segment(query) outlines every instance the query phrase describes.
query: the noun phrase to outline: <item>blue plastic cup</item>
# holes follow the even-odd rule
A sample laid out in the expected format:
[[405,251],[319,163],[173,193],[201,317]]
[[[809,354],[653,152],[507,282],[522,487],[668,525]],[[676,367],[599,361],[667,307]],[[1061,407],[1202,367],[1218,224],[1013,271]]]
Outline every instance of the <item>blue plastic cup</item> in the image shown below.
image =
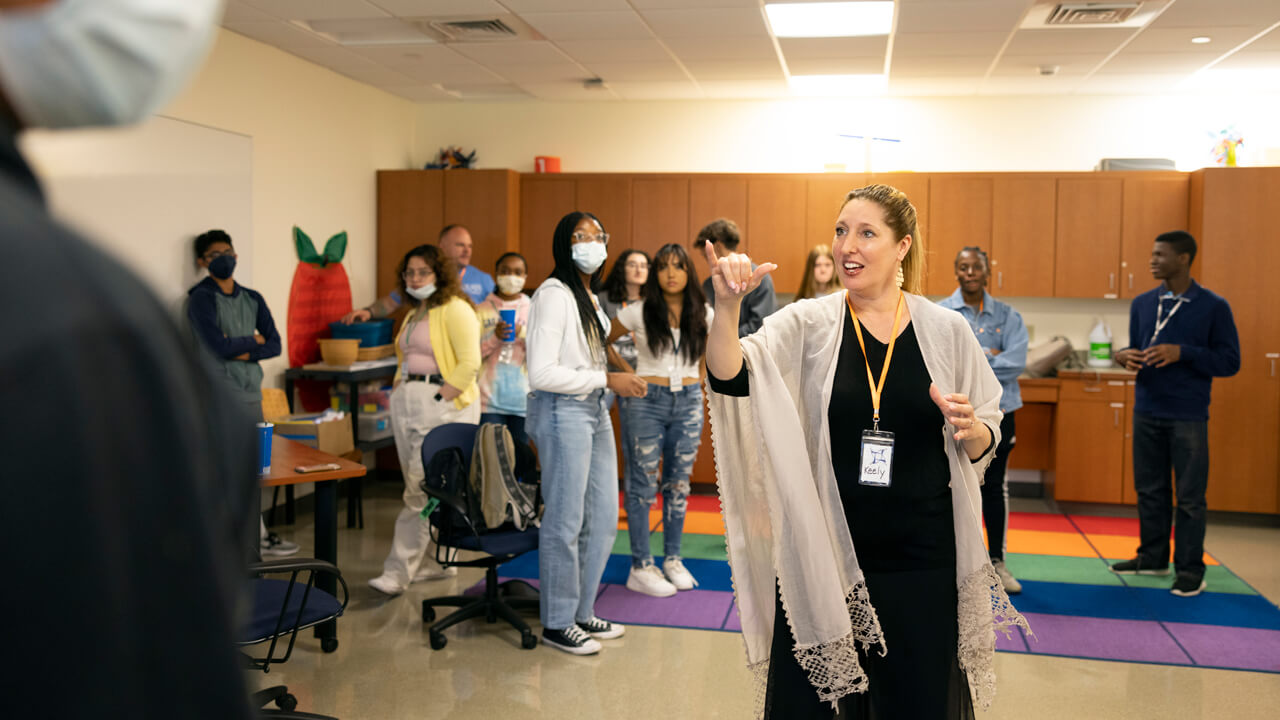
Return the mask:
[[267,422],[259,422],[257,425],[259,433],[258,441],[259,447],[259,456],[260,464],[259,477],[264,477],[271,472],[272,441],[274,428],[274,424]]
[[499,309],[500,320],[508,326],[508,331],[506,335],[501,338],[505,341],[509,342],[514,340],[516,335],[516,309]]

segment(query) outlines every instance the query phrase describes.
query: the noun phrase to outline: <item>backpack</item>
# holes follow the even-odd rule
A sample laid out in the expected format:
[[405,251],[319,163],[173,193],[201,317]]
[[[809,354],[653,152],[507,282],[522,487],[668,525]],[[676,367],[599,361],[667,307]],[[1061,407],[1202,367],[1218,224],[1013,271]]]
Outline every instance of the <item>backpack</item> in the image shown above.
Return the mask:
[[473,528],[482,529],[482,514],[477,500],[470,491],[468,486],[466,465],[460,448],[450,447],[438,451],[427,464],[421,487],[441,496],[440,511],[431,514],[432,523],[449,533],[470,534]]
[[[518,478],[534,479],[533,464],[519,452],[506,426],[498,423],[486,423],[479,426],[473,448],[469,481],[470,497],[478,499],[481,515],[485,527],[492,530],[510,522],[518,530],[522,531],[531,525],[540,526],[537,482],[520,482]],[[532,456],[531,451],[525,446],[525,451]]]

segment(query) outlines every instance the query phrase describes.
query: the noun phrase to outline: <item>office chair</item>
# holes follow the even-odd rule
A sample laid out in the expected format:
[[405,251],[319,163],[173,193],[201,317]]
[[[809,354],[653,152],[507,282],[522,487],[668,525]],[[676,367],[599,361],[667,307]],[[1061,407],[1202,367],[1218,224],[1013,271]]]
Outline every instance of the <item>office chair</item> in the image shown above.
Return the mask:
[[[244,656],[250,667],[269,673],[272,665],[286,662],[290,657],[299,631],[342,615],[349,599],[349,592],[338,568],[329,562],[308,558],[286,558],[250,564],[250,572],[256,576],[251,583],[253,595],[252,611],[237,643],[242,646],[269,643],[265,657]],[[296,711],[297,699],[283,686],[274,686],[253,693],[252,700],[256,708],[273,701],[279,710],[262,709],[263,716],[301,720],[337,720],[328,716]],[[333,595],[315,587],[315,577],[320,571],[336,577],[342,590],[341,602]],[[281,656],[276,655],[278,643],[287,637],[287,646]],[[289,580],[264,577],[275,574],[290,574]],[[305,573],[305,581],[298,580]]]
[[[468,619],[483,616],[488,623],[495,623],[499,616],[521,632],[521,647],[529,650],[537,646],[537,638],[515,610],[520,609],[538,609],[539,600],[536,589],[521,579],[498,583],[497,566],[538,547],[538,528],[533,525],[522,531],[503,527],[488,531],[481,520],[468,518],[466,499],[459,495],[434,489],[424,481],[423,490],[431,497],[441,502],[430,518],[437,541],[436,560],[444,567],[483,567],[485,571],[485,590],[483,596],[452,596],[424,599],[422,613],[423,623],[432,623],[429,632],[431,647],[437,651],[448,644],[443,630]],[[460,450],[464,465],[464,475],[470,460],[478,426],[473,424],[453,423],[433,428],[424,439],[421,453],[425,469],[437,452],[453,448]],[[457,549],[484,553],[485,557],[467,561],[457,560]],[[458,607],[455,611],[437,622],[434,606]],[[525,463],[522,480],[533,474],[532,463]],[[461,516],[463,528],[459,528],[447,515]]]

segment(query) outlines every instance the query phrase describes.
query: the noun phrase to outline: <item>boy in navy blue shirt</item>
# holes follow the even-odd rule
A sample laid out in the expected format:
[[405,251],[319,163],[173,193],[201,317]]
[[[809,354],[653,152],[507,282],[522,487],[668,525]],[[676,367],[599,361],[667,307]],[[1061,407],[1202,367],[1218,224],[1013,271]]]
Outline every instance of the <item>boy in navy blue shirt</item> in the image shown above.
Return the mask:
[[1177,497],[1174,565],[1177,574],[1171,592],[1184,598],[1199,594],[1204,588],[1203,544],[1206,526],[1206,490],[1208,475],[1207,421],[1212,378],[1234,375],[1240,368],[1239,342],[1231,311],[1226,300],[1191,280],[1189,269],[1196,253],[1196,242],[1188,232],[1174,231],[1157,236],[1149,265],[1153,276],[1163,284],[1133,299],[1130,316],[1130,346],[1116,353],[1116,360],[1129,370],[1137,371],[1133,428],[1133,458],[1140,524],[1140,544],[1135,558],[1111,566],[1117,574],[1168,575],[1171,494],[1171,470]]

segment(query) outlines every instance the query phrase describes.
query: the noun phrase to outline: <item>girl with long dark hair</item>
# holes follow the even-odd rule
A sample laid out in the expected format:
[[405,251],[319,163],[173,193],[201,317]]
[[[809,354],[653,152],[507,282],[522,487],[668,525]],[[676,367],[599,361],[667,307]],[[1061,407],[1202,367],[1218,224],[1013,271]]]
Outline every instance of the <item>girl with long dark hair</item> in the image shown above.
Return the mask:
[[[703,356],[713,312],[706,302],[687,251],[679,244],[666,244],[655,255],[641,304],[632,304],[619,313],[610,334],[611,341],[627,333],[634,333],[637,355],[636,372],[647,385],[644,397],[622,399],[620,407],[624,429],[622,441],[630,460],[625,497],[633,565],[626,585],[630,590],[663,598],[694,587],[697,583],[681,561],[680,549],[692,468],[700,442],[703,420]],[[654,504],[657,491],[663,496],[664,560],[659,571],[650,552],[649,508]]]
[[545,506],[540,528],[539,553],[540,606],[544,644],[577,655],[595,654],[602,648],[598,640],[620,637],[626,629],[594,616],[594,604],[602,574],[616,536],[618,507],[617,459],[608,407],[612,392],[624,397],[643,395],[645,384],[634,375],[607,371],[609,319],[601,309],[593,290],[598,288],[607,251],[608,234],[590,213],[572,212],[560,219],[553,236],[554,270],[533,295],[527,330],[527,362],[531,391],[527,411],[527,430],[538,449]]

